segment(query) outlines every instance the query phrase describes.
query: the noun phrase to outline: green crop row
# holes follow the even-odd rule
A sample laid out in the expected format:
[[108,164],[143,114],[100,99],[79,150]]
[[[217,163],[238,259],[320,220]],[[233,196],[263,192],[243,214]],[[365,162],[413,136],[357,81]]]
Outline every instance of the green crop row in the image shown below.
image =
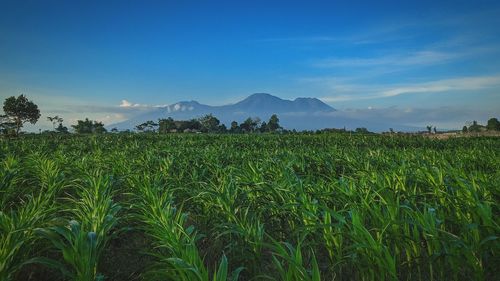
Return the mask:
[[0,141],[0,280],[355,280],[495,280],[500,262],[500,138],[463,138],[436,140],[421,137],[344,135],[132,135],[75,136],[36,136]]

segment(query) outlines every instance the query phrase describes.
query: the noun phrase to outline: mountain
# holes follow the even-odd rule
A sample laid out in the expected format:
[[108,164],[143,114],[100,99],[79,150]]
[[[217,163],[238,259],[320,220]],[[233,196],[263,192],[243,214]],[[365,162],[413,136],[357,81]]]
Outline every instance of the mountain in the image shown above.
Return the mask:
[[252,113],[267,113],[272,112],[276,113],[291,112],[328,112],[335,111],[335,109],[315,98],[298,98],[292,101],[290,100],[284,100],[275,96],[265,93],[256,93],[233,105],[225,106],[234,111],[238,111]]
[[219,106],[212,106],[201,104],[196,101],[182,101],[166,106],[157,108],[149,112],[119,123],[108,126],[108,128],[116,128],[120,130],[134,129],[136,125],[140,124],[148,120],[155,120],[171,117],[176,120],[187,120],[201,117],[207,114],[212,114],[228,127],[233,120],[240,123],[249,117],[257,117],[266,122],[272,114],[277,114],[280,120],[280,124],[286,129],[307,130],[313,130],[325,128],[341,128],[354,129],[358,127],[364,127],[374,131],[386,131],[390,127],[399,130],[411,130],[412,128],[390,124],[383,124],[375,122],[371,120],[359,120],[343,116],[340,112],[316,98],[297,98],[293,100],[287,100],[265,93],[255,93],[237,103]]

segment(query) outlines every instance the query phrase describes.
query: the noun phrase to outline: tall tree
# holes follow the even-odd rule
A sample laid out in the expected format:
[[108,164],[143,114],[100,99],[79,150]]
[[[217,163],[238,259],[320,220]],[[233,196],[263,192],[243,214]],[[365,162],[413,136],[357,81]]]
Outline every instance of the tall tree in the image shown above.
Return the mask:
[[154,132],[156,131],[156,127],[158,127],[158,124],[151,120],[149,120],[145,122],[136,126],[136,128],[137,130],[142,132],[143,131]]
[[169,117],[165,119],[160,119],[158,120],[159,128],[159,132],[162,133],[167,133],[171,131],[172,130],[176,129],[176,125],[174,119],[171,117]]
[[469,132],[478,132],[482,130],[480,129],[484,126],[479,125],[477,121],[475,120],[474,119],[473,123],[468,129]]
[[218,127],[220,123],[219,119],[218,119],[214,116],[211,114],[207,114],[199,119],[200,124],[201,123],[203,131],[208,132],[215,132],[219,129]]
[[267,123],[264,121],[263,121],[260,126],[259,131],[263,133],[266,132],[270,131],[269,130],[269,127]]
[[228,130],[232,133],[235,133],[239,131],[240,127],[239,129],[238,122],[234,121],[232,121],[231,124],[230,130]]
[[106,131],[102,122],[92,121],[87,118],[84,120],[78,120],[76,125],[71,126],[75,129],[76,133],[82,134],[101,133],[105,133]]
[[57,115],[52,117],[48,116],[47,119],[48,121],[52,122],[54,130],[56,129],[56,124],[62,124],[63,120],[63,118],[62,118]]
[[14,124],[15,134],[18,135],[20,130],[26,122],[33,124],[37,122],[40,116],[40,112],[37,105],[31,101],[24,95],[17,96],[19,97],[12,96],[8,98],[4,101],[3,109],[5,114],[2,119],[6,123]]
[[220,124],[217,129],[217,132],[220,133],[225,133],[227,132],[227,128],[225,124]]
[[11,118],[10,118],[5,115],[0,115],[0,133],[5,134],[15,134],[16,126],[15,122],[13,122]]
[[58,133],[69,133],[68,129],[67,127],[62,125],[62,123],[59,123],[58,127],[55,128],[55,131]]
[[490,118],[487,122],[487,126],[486,126],[488,130],[496,131],[500,130],[500,123],[498,119],[496,118]]
[[258,118],[253,119],[250,117],[240,124],[240,127],[243,131],[248,132],[254,132],[258,126],[260,122],[260,119]]
[[267,125],[269,131],[274,132],[282,128],[279,123],[279,119],[277,115],[275,114],[273,114],[270,118]]

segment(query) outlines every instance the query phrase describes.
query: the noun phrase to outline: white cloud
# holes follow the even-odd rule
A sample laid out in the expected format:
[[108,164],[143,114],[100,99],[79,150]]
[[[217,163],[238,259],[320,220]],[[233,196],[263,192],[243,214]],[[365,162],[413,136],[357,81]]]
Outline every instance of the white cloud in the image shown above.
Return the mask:
[[451,91],[478,90],[496,86],[500,86],[500,76],[487,76],[483,77],[466,77],[442,80],[425,83],[411,85],[403,87],[400,87],[384,91],[378,94],[382,97],[388,97],[397,96],[402,94],[413,93],[433,93]]
[[169,106],[167,104],[151,105],[145,104],[133,103],[127,100],[121,100],[119,107],[126,108],[156,108],[165,107]]
[[127,108],[130,107],[147,107],[147,105],[143,105],[136,103],[135,104],[130,102],[126,100],[122,100],[120,105],[118,106]]
[[363,67],[386,66],[395,66],[428,65],[443,63],[451,61],[462,56],[461,54],[455,53],[449,53],[438,51],[425,50],[411,53],[368,58],[335,58],[325,59],[317,61],[312,64],[315,67],[327,68],[348,67]]
[[122,100],[120,105],[118,106],[123,107],[131,107],[132,105],[132,103],[131,103],[126,100]]
[[[500,75],[492,76],[464,77],[426,82],[409,84],[381,85],[335,85],[334,82],[326,80],[329,84],[330,90],[337,92],[338,94],[319,98],[326,102],[332,102],[373,99],[392,97],[407,94],[430,93],[434,93],[454,91],[466,91],[479,90],[496,87],[500,87]],[[344,91],[341,89],[348,89]]]
[[422,127],[429,125],[437,126],[440,129],[459,129],[468,122],[475,120],[484,125],[488,119],[499,113],[494,110],[488,110],[466,107],[440,107],[432,108],[410,107],[388,107],[386,108],[355,109],[340,111],[333,113],[340,116],[362,120],[371,121],[375,120],[382,123],[404,124],[409,126]]

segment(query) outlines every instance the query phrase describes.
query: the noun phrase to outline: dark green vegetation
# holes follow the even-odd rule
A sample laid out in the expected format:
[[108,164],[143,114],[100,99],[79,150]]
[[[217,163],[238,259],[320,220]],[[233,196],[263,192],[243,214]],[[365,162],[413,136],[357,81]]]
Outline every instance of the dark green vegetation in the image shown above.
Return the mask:
[[20,130],[23,126],[24,123],[28,122],[34,124],[36,123],[41,115],[37,105],[31,101],[24,95],[20,95],[17,97],[13,96],[6,98],[3,104],[3,108],[4,114],[0,116],[0,132],[4,134],[19,134]]
[[418,137],[345,135],[204,135],[105,134],[89,136],[62,135],[56,136],[32,136],[0,141],[0,280],[236,280],[358,280],[493,280],[500,264],[499,218],[500,172],[500,138],[455,138],[444,141]]

